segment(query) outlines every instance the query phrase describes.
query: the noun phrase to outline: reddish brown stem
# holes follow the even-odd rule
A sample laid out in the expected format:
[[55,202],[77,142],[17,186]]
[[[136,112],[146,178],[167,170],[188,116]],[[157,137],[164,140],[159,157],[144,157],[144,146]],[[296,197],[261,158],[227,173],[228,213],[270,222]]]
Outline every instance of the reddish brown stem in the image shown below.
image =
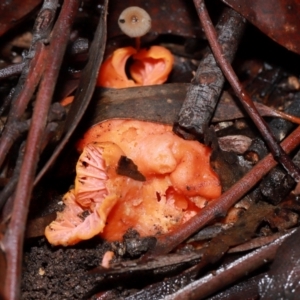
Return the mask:
[[35,57],[38,44],[48,42],[50,32],[53,26],[56,14],[56,10],[58,6],[58,0],[44,0],[41,8],[37,16],[34,26],[32,36],[32,42],[28,52],[24,53],[24,67],[22,70],[21,76],[19,78],[18,83],[15,89],[14,97],[12,101],[12,108],[16,109],[14,104],[15,100],[22,91],[23,87],[26,83],[28,79],[28,73],[30,70],[29,66],[33,57]]
[[50,42],[44,75],[39,88],[37,99],[33,114],[31,127],[29,132],[25,150],[25,155],[20,174],[20,178],[15,192],[13,210],[11,220],[5,235],[5,247],[8,267],[5,285],[5,298],[14,300],[20,298],[20,290],[21,268],[22,254],[24,235],[24,224],[26,224],[27,215],[33,184],[36,169],[47,120],[47,116],[59,71],[65,51],[73,22],[79,6],[79,0],[66,0],[63,4],[62,9],[53,31],[52,38]]
[[300,125],[300,118],[284,112],[277,110],[276,110],[272,108],[272,109],[274,112],[274,114],[276,114],[283,119],[284,119],[293,123]]
[[15,188],[17,184],[19,177],[20,169],[23,161],[24,153],[24,148],[25,142],[23,142],[20,147],[18,156],[14,170],[12,176],[9,181],[1,191],[0,194],[0,211],[6,202],[8,198],[12,195],[13,191]]
[[6,125],[0,141],[0,168],[13,143],[20,133],[16,130],[14,130],[14,122],[18,122],[20,117],[22,116],[39,82],[44,69],[44,43],[49,37],[50,32],[54,23],[58,0],[44,0],[44,2],[34,24],[32,43],[28,52],[24,59],[22,72],[17,85],[14,90],[13,94],[10,98],[12,103],[8,117],[8,121]]
[[193,0],[199,17],[205,33],[211,47],[211,49],[218,64],[226,78],[231,85],[234,91],[244,108],[251,118],[259,130],[268,145],[269,148],[276,159],[287,171],[292,176],[296,182],[300,182],[300,170],[292,161],[277,142],[264,120],[259,114],[253,102],[239,81],[232,67],[226,58],[222,50],[222,48],[217,39],[217,33],[212,23],[204,3],[204,0]]
[[94,39],[89,50],[89,57],[88,62],[83,71],[81,77],[77,91],[65,123],[65,133],[59,144],[50,158],[39,173],[35,181],[36,185],[42,177],[53,164],[70,139],[72,135],[87,109],[95,89],[96,82],[100,66],[102,62],[106,44],[107,28],[107,18],[108,0],[104,0],[103,7],[101,10],[101,14],[98,25],[96,30]]
[[[186,239],[212,221],[218,216],[225,215],[230,208],[252,188],[260,181],[262,177],[266,175],[277,163],[271,154],[269,154],[252,168],[245,176],[217,199],[213,200],[196,215],[185,223],[177,230],[158,239],[156,246],[151,253],[156,254],[164,254],[169,252]],[[300,144],[300,126],[281,143],[284,150],[288,153],[295,149]]]
[[13,106],[3,133],[0,140],[0,167],[5,159],[11,147],[16,139],[19,135],[18,131],[14,129],[14,123],[17,122],[24,112],[39,82],[44,69],[45,51],[43,43],[39,43],[36,48],[36,55],[32,60],[30,64],[28,75],[28,79],[25,84],[22,91],[14,102]]
[[[45,131],[43,136],[42,151],[45,148],[53,136],[54,133],[58,126],[57,121],[61,121],[64,115],[65,115],[65,111],[63,107],[58,103],[56,102],[52,104],[47,117],[48,123]],[[11,196],[17,185],[19,179],[19,175],[21,166],[23,159],[24,150],[24,146],[20,148],[20,153],[15,166],[14,171],[12,176],[7,183],[0,193],[0,211],[3,206]],[[20,127],[18,131],[23,133],[28,131],[31,123],[31,119],[27,119],[29,120],[20,121],[16,124]],[[7,210],[3,215],[7,217],[11,215]]]
[[8,117],[8,122],[14,121],[22,116],[36,88],[39,83],[41,76],[44,70],[45,60],[45,47],[43,42],[38,42],[35,46],[35,54],[34,58],[30,61],[29,68],[27,75],[27,79],[24,86],[22,88],[22,93],[19,94],[16,99],[13,100],[13,105],[12,105],[10,113]]

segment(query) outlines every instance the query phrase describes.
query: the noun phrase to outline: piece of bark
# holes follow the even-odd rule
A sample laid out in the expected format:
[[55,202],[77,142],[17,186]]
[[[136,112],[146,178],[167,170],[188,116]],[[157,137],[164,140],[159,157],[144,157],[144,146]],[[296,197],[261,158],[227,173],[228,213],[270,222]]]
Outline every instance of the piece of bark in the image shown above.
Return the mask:
[[[202,140],[203,138],[204,131],[212,117],[222,90],[225,80],[222,72],[218,66],[213,55],[209,49],[199,65],[196,74],[189,88],[183,105],[179,113],[177,125],[174,127],[174,131],[180,135],[185,136],[185,132],[199,136]],[[243,18],[233,10],[226,8],[219,23],[216,27],[219,33],[218,38],[227,59],[231,62],[233,59],[245,26]]]

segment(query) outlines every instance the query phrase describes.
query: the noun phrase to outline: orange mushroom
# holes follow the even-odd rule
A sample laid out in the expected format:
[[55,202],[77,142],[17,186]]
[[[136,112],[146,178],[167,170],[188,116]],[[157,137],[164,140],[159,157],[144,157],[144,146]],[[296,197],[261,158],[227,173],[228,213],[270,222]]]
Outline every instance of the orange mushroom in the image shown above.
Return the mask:
[[59,102],[61,105],[65,107],[66,106],[72,103],[74,99],[74,96],[69,96],[65,98]]
[[124,48],[120,48],[114,51],[112,55],[106,60],[105,60],[100,69],[97,81],[97,86],[107,87],[114,88],[123,88],[137,86],[135,82],[127,77],[125,70],[125,66],[127,61],[129,57],[137,52],[133,47],[126,47]]
[[173,56],[169,50],[163,47],[159,46],[152,46],[149,50],[145,49],[142,49],[131,57],[135,60],[130,67],[130,74],[137,84],[144,85],[151,85],[160,84],[164,83],[167,79],[172,69],[173,64],[174,60]]
[[[117,49],[113,53],[103,64],[100,69],[98,77],[97,84],[99,86],[114,88],[122,88],[143,85],[152,85],[165,83],[171,71],[174,60],[173,56],[169,50],[160,46],[152,46],[149,50],[145,49],[140,49],[140,37],[150,31],[151,27],[151,18],[145,10],[137,6],[133,6],[125,9],[119,16],[118,23],[121,30],[128,36],[136,39],[136,50],[132,47],[128,47]],[[129,73],[131,78],[128,78],[125,69],[129,57],[132,57],[133,61],[129,68]]]
[[[112,55],[103,63],[100,69],[98,77],[97,84],[99,86],[114,88],[121,88],[145,85],[163,84],[167,79],[172,69],[174,60],[173,56],[169,50],[160,46],[153,46],[148,49],[142,49],[139,51],[132,47],[120,48],[114,51]],[[132,78],[128,78],[125,69],[126,63],[131,56],[133,61],[129,68],[129,73]]]
[[[146,122],[130,120],[112,120],[93,126],[78,144],[78,150],[83,151],[76,168],[77,174],[75,185],[75,189],[66,194],[64,201],[66,206],[63,212],[58,213],[58,218],[46,228],[46,237],[51,244],[69,245],[84,239],[88,239],[97,234],[110,241],[121,240],[124,233],[130,228],[134,228],[143,236],[163,234],[175,229],[193,216],[210,200],[218,197],[221,192],[220,181],[210,166],[209,160],[211,149],[195,141],[186,141],[175,135],[172,131],[171,126]],[[117,173],[120,158],[125,156],[132,160],[140,173],[144,175],[145,181],[139,181]],[[87,216],[83,217],[85,211]]]
[[45,231],[45,235],[49,242],[54,245],[62,245],[66,246],[75,244],[82,240],[90,239],[101,232],[104,228],[107,216],[120,197],[120,187],[126,178],[122,178],[116,174],[115,167],[121,155],[124,154],[118,146],[112,143],[90,143],[83,151],[76,165],[76,171],[75,188],[66,193],[63,199],[65,206],[63,212],[58,212],[56,220],[46,227]]

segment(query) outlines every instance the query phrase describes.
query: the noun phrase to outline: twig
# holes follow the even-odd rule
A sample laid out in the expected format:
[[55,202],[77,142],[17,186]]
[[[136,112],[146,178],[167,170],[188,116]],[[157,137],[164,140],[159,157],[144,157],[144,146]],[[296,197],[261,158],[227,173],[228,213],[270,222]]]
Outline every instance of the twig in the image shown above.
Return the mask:
[[24,67],[23,69],[17,85],[15,91],[14,99],[16,99],[22,90],[24,85],[26,82],[28,77],[28,73],[30,70],[29,65],[32,59],[36,54],[36,49],[39,44],[43,44],[48,42],[50,33],[55,19],[56,11],[58,4],[58,0],[44,0],[43,4],[36,19],[33,29],[33,33],[32,42],[30,47],[28,53],[25,53],[24,58]]
[[20,133],[14,129],[19,121],[25,110],[40,80],[40,78],[44,69],[44,65],[45,53],[43,44],[39,44],[37,47],[35,56],[32,60],[30,66],[30,70],[28,74],[28,80],[23,88],[23,90],[15,100],[11,110],[9,114],[7,123],[5,127],[2,135],[0,139],[0,166],[2,165],[11,147],[16,139]]
[[[270,153],[264,159],[259,162],[240,180],[224,193],[217,199],[213,200],[196,215],[185,223],[178,229],[158,239],[157,243],[151,254],[164,254],[169,252],[186,239],[212,221],[217,217],[225,215],[228,210],[241,198],[271,170],[277,163]],[[300,144],[300,126],[295,131],[288,136],[281,144],[284,150],[288,153],[295,149]]]
[[222,266],[212,274],[210,273],[202,278],[191,283],[176,293],[165,298],[166,299],[174,299],[179,300],[184,299],[197,300],[203,299],[220,289],[225,287],[257,269],[261,266],[273,260],[275,257],[277,250],[287,237],[291,236],[296,230],[292,230],[279,238],[270,244],[262,247],[238,259],[227,265]]
[[[48,123],[42,140],[42,149],[44,149],[53,135],[58,125],[55,121],[61,121],[65,114],[65,109],[58,103],[53,103],[49,112],[47,120]],[[16,164],[13,174],[8,183],[0,193],[0,211],[3,206],[12,194],[18,182],[21,165],[23,159],[24,149],[20,148],[20,153],[18,158]],[[18,122],[13,124],[18,127],[15,130],[15,136],[19,136],[19,134],[26,132],[30,127],[31,119],[27,120]],[[10,214],[6,209],[6,215]]]
[[44,133],[47,120],[47,116],[58,75],[65,51],[73,22],[79,6],[79,0],[69,0],[64,2],[58,19],[54,28],[49,48],[47,51],[48,56],[46,61],[45,72],[40,85],[34,110],[31,125],[26,144],[24,160],[21,168],[19,181],[15,192],[12,216],[4,240],[7,262],[9,266],[5,283],[5,298],[15,300],[20,299],[20,288],[21,270],[22,254],[24,235],[24,224],[26,223],[27,215],[37,163],[41,149],[42,139]]
[[10,92],[5,98],[3,102],[1,103],[0,112],[0,116],[2,116],[3,112],[7,109],[11,102],[15,92],[15,88],[12,88]]
[[[12,76],[21,74],[24,69],[26,65],[25,61],[20,63],[14,64],[8,66],[1,69],[0,70],[0,80],[6,79],[12,77]],[[89,52],[88,51],[88,40],[83,38],[79,38],[73,42],[68,50],[68,53],[73,56],[76,55]]]
[[[177,133],[186,137],[186,131],[190,134],[194,134],[202,139],[205,130],[212,117],[222,91],[225,79],[209,47],[206,54],[199,64],[196,74],[189,87],[183,104],[178,117],[178,127],[176,124],[173,130]],[[232,61],[236,52],[237,48],[245,27],[245,23],[243,17],[230,8],[225,8],[220,21],[219,22],[216,27],[218,33],[218,40],[220,43],[228,61]]]
[[21,170],[21,165],[23,161],[24,153],[24,149],[25,143],[23,142],[20,147],[19,152],[19,154],[16,163],[12,176],[8,183],[8,185],[7,183],[2,191],[1,190],[0,197],[0,210],[1,210],[3,206],[11,195],[17,184],[19,178],[20,168]]
[[25,65],[25,63],[23,62],[21,63],[10,65],[4,68],[0,69],[0,80],[8,78],[15,75],[19,75],[22,71]]
[[277,232],[277,233],[267,236],[263,236],[251,239],[251,240],[237,246],[230,248],[227,253],[234,253],[243,252],[255,249],[269,244],[279,238],[282,234],[282,232]]
[[45,54],[44,43],[48,41],[48,37],[52,28],[55,17],[58,0],[44,0],[43,5],[38,15],[34,26],[32,43],[28,53],[24,59],[24,67],[23,69],[17,85],[14,90],[14,94],[12,97],[12,102],[11,109],[8,116],[8,121],[0,140],[0,168],[9,151],[15,140],[15,136],[11,134],[10,126],[21,118],[37,86],[38,85],[44,69]]
[[235,93],[240,100],[243,106],[259,130],[262,135],[275,158],[287,171],[292,176],[296,182],[300,182],[300,170],[292,161],[277,142],[275,138],[258,112],[251,99],[239,81],[230,64],[226,58],[217,39],[217,34],[213,26],[205,6],[204,0],[194,0],[198,15],[215,58],[226,78],[231,85]]
[[79,85],[70,110],[68,114],[65,126],[65,134],[57,147],[48,161],[36,177],[35,184],[36,185],[49,168],[55,161],[70,139],[72,135],[83,116],[90,102],[95,89],[95,86],[99,68],[102,62],[106,44],[107,26],[106,24],[107,18],[108,0],[105,0],[103,7],[101,10],[101,14],[98,25],[96,30],[94,39],[89,50],[89,57],[88,62],[82,73]]

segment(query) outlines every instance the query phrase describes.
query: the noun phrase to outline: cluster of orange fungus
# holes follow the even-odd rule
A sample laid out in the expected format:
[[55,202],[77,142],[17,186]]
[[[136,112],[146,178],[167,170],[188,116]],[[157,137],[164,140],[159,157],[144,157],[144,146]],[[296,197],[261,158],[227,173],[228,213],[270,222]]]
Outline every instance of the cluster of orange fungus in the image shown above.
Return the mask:
[[[195,141],[186,141],[173,134],[171,126],[146,122],[129,120],[110,120],[92,127],[78,144],[78,150],[83,151],[76,166],[77,175],[75,183],[75,189],[68,192],[64,197],[65,207],[64,211],[59,213],[57,219],[46,228],[46,236],[50,243],[56,245],[70,245],[98,234],[109,241],[121,240],[124,233],[130,228],[136,229],[143,236],[164,234],[178,227],[196,214],[209,200],[219,197],[221,192],[221,186],[218,178],[211,168],[209,161],[211,150],[207,147]],[[119,175],[117,171],[121,156],[131,159],[146,180],[139,181],[127,176]]]
[[[112,55],[105,60],[100,69],[97,81],[98,86],[113,88],[122,88],[147,85],[163,84],[166,81],[172,69],[174,58],[169,50],[160,46],[153,46],[148,49],[142,49],[138,51],[135,48],[131,47],[120,48],[114,51]],[[127,60],[132,57],[132,62],[129,66],[129,73],[130,77],[129,79],[125,71]]]

